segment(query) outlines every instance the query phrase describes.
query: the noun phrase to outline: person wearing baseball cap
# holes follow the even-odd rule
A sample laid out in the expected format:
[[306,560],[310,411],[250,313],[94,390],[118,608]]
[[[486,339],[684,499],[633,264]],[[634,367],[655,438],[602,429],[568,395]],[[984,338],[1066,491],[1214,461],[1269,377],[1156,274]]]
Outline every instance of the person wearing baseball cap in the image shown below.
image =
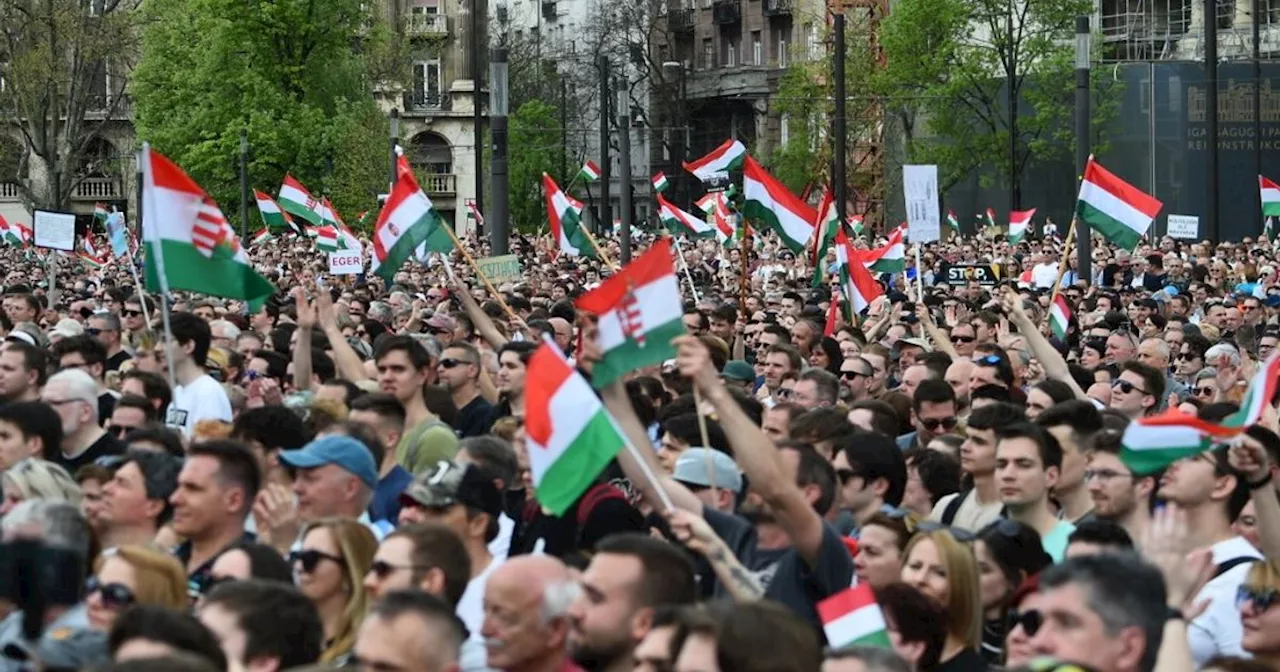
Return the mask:
[[673,469],[672,478],[688,487],[706,506],[724,513],[732,513],[736,508],[738,497],[741,493],[743,484],[743,474],[731,457],[723,452],[711,448],[697,447],[687,449],[681,453]]
[[300,524],[304,525],[324,518],[335,517],[355,519],[369,527],[380,541],[391,530],[391,524],[384,521],[371,522],[367,510],[378,480],[376,463],[370,449],[364,444],[350,436],[330,435],[316,439],[296,450],[279,451],[278,460],[283,466],[296,471],[292,491],[297,499],[297,513]]
[[749,363],[744,360],[730,360],[725,365],[720,375],[726,382],[735,384],[749,394],[753,393],[754,384],[756,379],[754,368]]

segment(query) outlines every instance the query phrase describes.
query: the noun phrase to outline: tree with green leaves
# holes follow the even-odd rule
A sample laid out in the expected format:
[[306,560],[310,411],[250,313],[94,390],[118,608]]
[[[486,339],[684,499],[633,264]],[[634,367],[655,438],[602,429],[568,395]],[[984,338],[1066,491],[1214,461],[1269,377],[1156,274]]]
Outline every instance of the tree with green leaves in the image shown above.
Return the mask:
[[0,182],[16,183],[26,207],[65,210],[77,185],[89,175],[121,178],[133,147],[107,151],[102,139],[126,114],[128,103],[121,86],[136,55],[137,44],[133,38],[137,17],[135,2],[118,0],[0,0],[0,117],[4,134],[18,141],[0,150]]
[[[1073,155],[1074,17],[1094,12],[1090,0],[902,0],[898,1],[878,32],[887,60],[873,80],[874,90],[882,99],[908,162],[939,165],[940,188],[945,190],[977,171],[984,171],[984,180],[1000,177],[1016,192],[1022,175],[1033,162],[1068,159]],[[1119,93],[1108,77],[1094,75],[1092,83],[1094,128],[1103,128],[1117,111]],[[1094,138],[1095,149],[1104,141]],[[1017,101],[1010,114],[1010,99]]]
[[509,120],[509,213],[513,229],[528,232],[536,231],[546,219],[546,209],[541,186],[541,176],[543,172],[554,175],[559,171],[562,153],[568,150],[561,144],[557,107],[538,100],[530,100],[514,111]]
[[353,221],[355,212],[374,208],[376,195],[385,190],[388,176],[387,121],[374,103],[374,87],[404,81],[403,41],[390,25],[375,19],[360,0],[150,0],[143,8],[142,56],[131,83],[137,105],[138,136],[185,168],[220,205],[229,219],[239,219],[238,134],[246,130],[250,146],[249,179],[255,186],[273,191],[287,171],[318,195],[324,194]]

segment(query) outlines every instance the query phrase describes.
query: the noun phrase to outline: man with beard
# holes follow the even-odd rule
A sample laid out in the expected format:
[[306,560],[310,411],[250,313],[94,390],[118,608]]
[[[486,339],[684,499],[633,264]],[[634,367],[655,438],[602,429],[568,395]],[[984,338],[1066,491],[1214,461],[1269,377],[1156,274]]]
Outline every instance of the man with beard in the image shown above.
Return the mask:
[[1101,432],[1093,443],[1085,473],[1085,482],[1094,505],[1093,513],[1097,518],[1116,522],[1134,539],[1144,538],[1155,503],[1155,496],[1161,473],[1139,476],[1133,473],[1120,459],[1121,432]]
[[569,647],[575,662],[591,672],[628,672],[633,669],[633,651],[649,632],[657,607],[693,604],[697,596],[693,565],[681,550],[666,542],[638,533],[622,533],[608,537],[598,543],[591,561],[581,577],[582,591],[568,613],[570,620]]

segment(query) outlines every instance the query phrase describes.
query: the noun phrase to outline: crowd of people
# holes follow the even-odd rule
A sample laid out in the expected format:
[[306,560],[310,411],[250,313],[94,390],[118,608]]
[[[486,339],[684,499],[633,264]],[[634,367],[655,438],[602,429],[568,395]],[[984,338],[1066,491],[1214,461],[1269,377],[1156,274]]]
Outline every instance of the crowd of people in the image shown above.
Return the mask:
[[[1274,398],[1243,438],[1153,472],[1130,469],[1122,439],[1127,424],[1174,408],[1214,423],[1236,411],[1251,379],[1280,342],[1280,251],[1265,237],[1218,244],[1155,240],[1130,253],[1097,241],[1090,275],[1082,276],[1056,236],[1012,244],[999,237],[959,238],[921,247],[921,266],[878,277],[886,291],[855,321],[841,318],[830,256],[817,271],[766,232],[733,249],[690,239],[676,253],[685,301],[676,357],[600,389],[603,405],[635,450],[624,450],[563,515],[553,515],[534,499],[526,434],[526,366],[541,340],[552,340],[587,378],[601,355],[593,322],[573,301],[611,275],[610,261],[555,255],[545,240],[516,236],[521,280],[488,287],[458,257],[406,264],[389,285],[375,276],[333,276],[308,239],[279,238],[249,249],[254,264],[280,291],[262,306],[180,292],[163,298],[137,287],[126,258],[102,269],[63,266],[55,280],[30,253],[8,247],[0,329],[0,670],[273,670],[345,667],[368,671],[974,672],[994,668],[1109,672],[1280,671],[1280,431]],[[861,583],[871,586],[890,647],[829,642],[819,604]],[[1065,336],[1049,335],[1048,308],[1056,289],[1073,314]],[[605,236],[604,254],[617,260],[618,241]],[[476,258],[488,253],[484,243],[463,239]]]

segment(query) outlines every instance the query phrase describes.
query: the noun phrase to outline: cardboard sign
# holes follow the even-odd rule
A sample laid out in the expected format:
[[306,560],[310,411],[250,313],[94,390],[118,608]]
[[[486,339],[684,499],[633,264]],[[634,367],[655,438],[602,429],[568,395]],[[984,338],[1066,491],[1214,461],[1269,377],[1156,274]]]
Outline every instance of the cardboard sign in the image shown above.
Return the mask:
[[75,214],[35,210],[33,219],[34,237],[34,243],[36,247],[55,249],[70,252],[75,249]]
[[492,283],[499,284],[507,282],[517,282],[522,278],[518,255],[509,254],[495,257],[490,257],[477,260],[477,267]]
[[912,244],[935,242],[941,238],[941,219],[939,207],[937,165],[904,165],[903,170],[903,185],[908,227],[908,238]]
[[1198,238],[1198,216],[1189,216],[1171,214],[1167,216],[1167,235],[1176,239],[1189,239],[1194,240]]
[[329,253],[329,271],[331,275],[343,275],[358,274],[363,271],[363,260],[361,251],[357,250],[340,250]]
[[948,267],[945,282],[950,285],[963,286],[974,280],[978,281],[981,286],[995,286],[999,280],[999,274],[995,267],[988,265],[964,264],[956,264]]

